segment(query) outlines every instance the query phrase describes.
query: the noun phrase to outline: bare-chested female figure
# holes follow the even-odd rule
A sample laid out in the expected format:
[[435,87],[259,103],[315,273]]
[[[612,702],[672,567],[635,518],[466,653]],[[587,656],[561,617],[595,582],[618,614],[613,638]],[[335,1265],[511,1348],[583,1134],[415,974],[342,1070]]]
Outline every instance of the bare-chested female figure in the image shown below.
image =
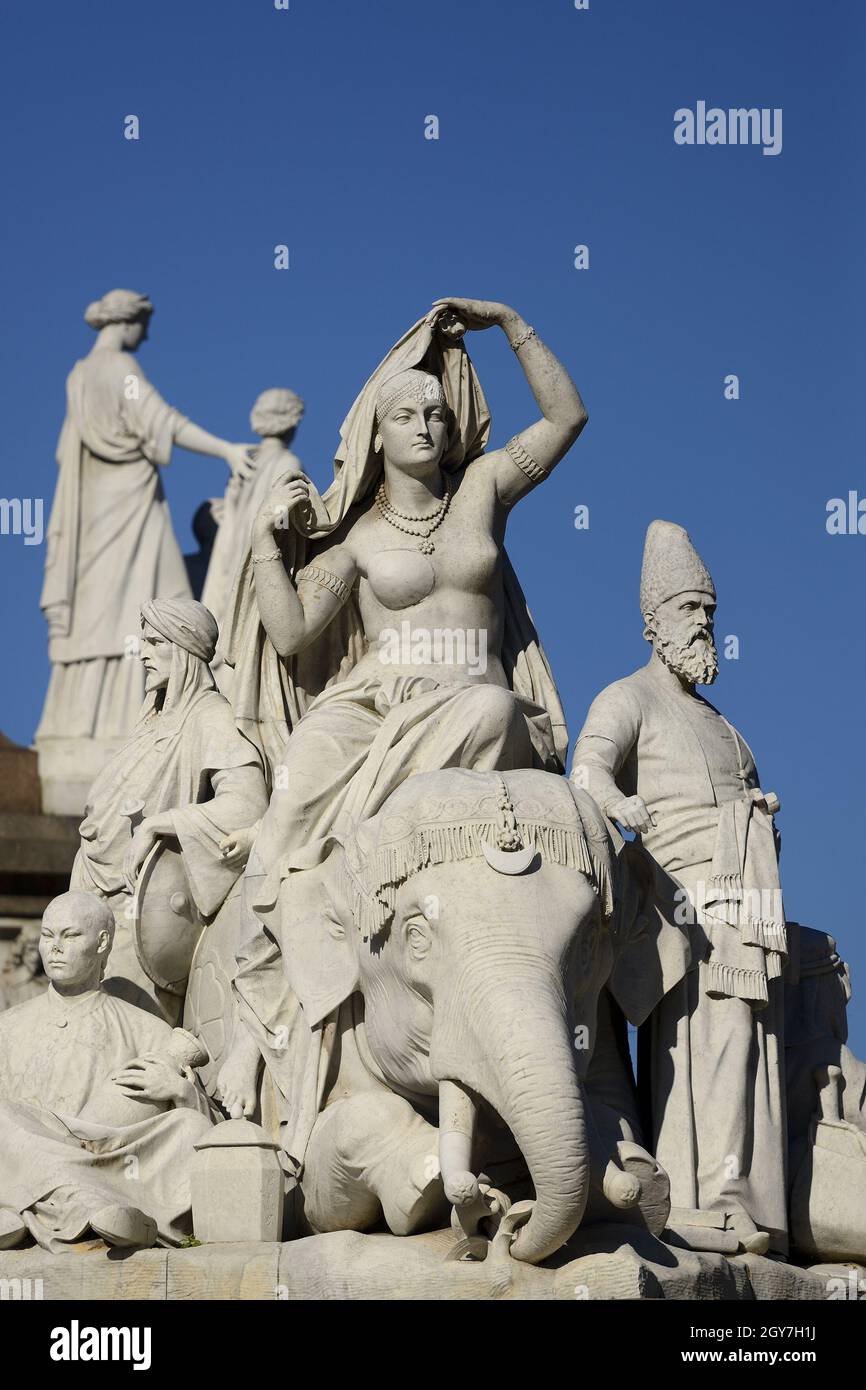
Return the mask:
[[[337,524],[315,544],[293,583],[277,540],[294,512],[311,506],[310,482],[301,476],[270,496],[253,525],[252,557],[256,604],[268,638],[283,661],[314,646],[350,599],[357,607],[362,631],[361,654],[346,675],[328,684],[297,723],[273,772],[274,790],[248,866],[249,899],[277,941],[280,916],[293,911],[292,876],[326,855],[330,836],[340,825],[378,810],[395,787],[412,773],[456,766],[492,771],[539,764],[556,768],[563,752],[547,710],[505,647],[517,589],[503,547],[510,508],[551,472],[577,438],[588,416],[568,372],[515,310],[498,303],[448,297],[435,302],[429,321],[444,336],[499,326],[519,359],[542,416],[499,449],[453,463],[455,439],[466,419],[465,394],[475,381],[466,354],[458,387],[416,367],[383,368],[367,387],[376,394],[355,495]],[[248,1065],[223,1068],[223,1098],[252,1109]],[[245,964],[236,982],[243,998]],[[544,663],[533,641],[533,660]]]

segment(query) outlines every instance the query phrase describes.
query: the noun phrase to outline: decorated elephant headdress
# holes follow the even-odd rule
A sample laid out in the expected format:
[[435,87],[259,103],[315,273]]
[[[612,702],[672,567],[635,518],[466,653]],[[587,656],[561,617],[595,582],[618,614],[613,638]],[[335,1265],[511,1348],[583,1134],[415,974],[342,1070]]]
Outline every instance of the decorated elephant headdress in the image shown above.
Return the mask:
[[526,769],[501,773],[450,769],[410,778],[389,798],[386,808],[362,824],[345,843],[346,888],[356,926],[365,941],[388,929],[393,916],[398,888],[414,874],[430,866],[476,859],[504,873],[524,872],[535,858],[586,874],[596,889],[604,922],[610,920],[614,908],[612,849],[605,825],[592,799],[564,779],[542,771]]

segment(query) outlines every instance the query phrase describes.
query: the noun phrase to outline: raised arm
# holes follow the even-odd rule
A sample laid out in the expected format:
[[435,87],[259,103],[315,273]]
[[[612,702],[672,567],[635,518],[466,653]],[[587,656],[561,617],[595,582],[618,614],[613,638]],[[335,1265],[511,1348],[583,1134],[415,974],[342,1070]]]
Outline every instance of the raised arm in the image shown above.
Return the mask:
[[588,416],[579,392],[565,368],[541,340],[534,329],[512,308],[500,303],[457,298],[435,300],[434,309],[443,310],[453,321],[442,326],[447,332],[455,320],[467,330],[479,330],[496,325],[503,330],[521,365],[543,418],[516,434],[504,449],[490,453],[487,460],[494,469],[498,496],[503,505],[510,506],[547,476],[568,451],[587,422]]
[[256,598],[262,622],[276,651],[284,658],[302,651],[314,641],[348,600],[357,576],[355,563],[348,550],[336,541],[323,547],[298,576],[296,588],[286,571],[275,536],[288,525],[291,512],[309,501],[308,481],[300,475],[271,494],[258,513],[253,527],[252,548]]
[[252,456],[256,446],[229,442],[210,433],[169,405],[145,376],[134,358],[125,354],[119,360],[130,368],[125,381],[133,380],[136,389],[128,399],[124,397],[122,409],[127,427],[140,438],[145,455],[158,465],[168,464],[173,444],[192,452],[224,459],[234,476],[246,477],[252,474],[255,464]]

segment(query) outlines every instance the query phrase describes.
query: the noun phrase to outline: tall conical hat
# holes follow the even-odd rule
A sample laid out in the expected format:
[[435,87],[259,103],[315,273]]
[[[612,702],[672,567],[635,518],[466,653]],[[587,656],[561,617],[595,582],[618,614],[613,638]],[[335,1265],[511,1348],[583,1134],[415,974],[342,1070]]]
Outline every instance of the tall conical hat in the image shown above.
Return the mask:
[[658,605],[680,593],[691,590],[709,593],[715,599],[716,593],[711,576],[696,551],[686,530],[678,524],[656,519],[649,524],[645,541],[640,586],[641,613],[653,612]]

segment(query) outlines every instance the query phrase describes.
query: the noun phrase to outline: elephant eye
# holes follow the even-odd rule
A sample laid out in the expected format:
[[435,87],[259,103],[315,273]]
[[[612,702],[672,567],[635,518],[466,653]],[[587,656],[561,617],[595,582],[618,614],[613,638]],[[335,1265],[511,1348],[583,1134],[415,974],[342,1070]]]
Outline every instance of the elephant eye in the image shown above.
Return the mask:
[[406,935],[410,949],[416,956],[425,953],[430,944],[428,930],[425,923],[411,922],[406,926]]

